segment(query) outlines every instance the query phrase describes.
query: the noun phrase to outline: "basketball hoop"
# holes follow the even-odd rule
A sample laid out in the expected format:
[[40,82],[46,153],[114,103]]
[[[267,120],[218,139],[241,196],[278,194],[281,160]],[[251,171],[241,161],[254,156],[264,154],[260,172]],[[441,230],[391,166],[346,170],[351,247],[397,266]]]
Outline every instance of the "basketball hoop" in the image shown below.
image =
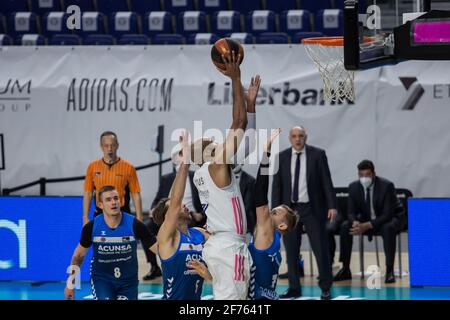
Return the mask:
[[346,70],[344,66],[344,38],[340,36],[341,37],[327,37],[307,38],[302,40],[308,55],[318,69],[321,75],[324,84],[323,89],[325,102],[343,102],[346,100],[353,102],[355,101],[354,78],[354,72]]

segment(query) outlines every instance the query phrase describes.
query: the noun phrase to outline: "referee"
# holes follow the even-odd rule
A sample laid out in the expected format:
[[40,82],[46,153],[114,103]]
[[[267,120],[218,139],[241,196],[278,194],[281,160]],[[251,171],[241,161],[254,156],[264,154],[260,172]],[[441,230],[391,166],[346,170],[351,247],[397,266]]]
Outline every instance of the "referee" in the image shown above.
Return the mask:
[[96,194],[96,208],[94,217],[102,213],[102,209],[100,209],[98,205],[100,201],[98,191],[105,186],[109,185],[115,187],[120,197],[121,210],[125,212],[130,212],[129,199],[126,192],[129,190],[135,206],[136,214],[136,218],[142,222],[142,202],[140,194],[140,187],[135,168],[131,163],[118,157],[117,152],[119,145],[117,136],[114,132],[106,131],[101,134],[100,139],[100,144],[103,154],[103,158],[92,161],[88,166],[84,183],[83,214],[83,226],[89,222],[88,214],[94,191]]

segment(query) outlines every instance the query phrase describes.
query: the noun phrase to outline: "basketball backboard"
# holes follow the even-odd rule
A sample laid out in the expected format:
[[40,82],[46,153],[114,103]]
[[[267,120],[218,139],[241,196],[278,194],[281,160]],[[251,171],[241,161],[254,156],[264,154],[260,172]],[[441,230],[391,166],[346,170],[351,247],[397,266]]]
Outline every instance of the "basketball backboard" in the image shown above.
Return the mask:
[[[370,68],[404,59],[450,59],[449,49],[450,43],[450,1],[412,0],[347,0],[344,4],[344,62],[346,70],[354,70]],[[449,11],[430,11],[435,8],[449,10]],[[438,30],[437,35],[431,37],[427,36]]]

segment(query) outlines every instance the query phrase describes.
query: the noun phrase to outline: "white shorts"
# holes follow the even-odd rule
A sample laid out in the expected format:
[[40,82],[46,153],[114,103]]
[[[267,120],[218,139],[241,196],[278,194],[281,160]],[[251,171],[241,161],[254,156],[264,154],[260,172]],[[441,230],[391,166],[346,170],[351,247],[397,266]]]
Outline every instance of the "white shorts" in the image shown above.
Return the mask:
[[248,286],[250,278],[250,269],[252,262],[251,256],[246,242],[240,239],[236,240],[231,237],[227,237],[212,235],[205,244],[202,255],[213,278],[212,282],[214,299],[217,300],[246,300],[248,295]]

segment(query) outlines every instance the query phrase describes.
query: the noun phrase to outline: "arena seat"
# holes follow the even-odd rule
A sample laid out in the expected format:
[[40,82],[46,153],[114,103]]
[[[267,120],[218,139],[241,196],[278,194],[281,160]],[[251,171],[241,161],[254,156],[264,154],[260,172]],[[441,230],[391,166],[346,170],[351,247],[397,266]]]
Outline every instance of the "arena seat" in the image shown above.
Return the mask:
[[240,0],[230,0],[231,2],[231,10],[235,10],[240,12],[245,15],[246,15],[252,11],[258,10],[262,10],[263,9],[262,2],[261,0],[244,0],[246,1]]
[[142,34],[124,34],[119,40],[118,44],[121,45],[148,45],[149,43],[149,39],[146,35]]
[[116,43],[115,39],[112,35],[102,34],[91,34],[89,35],[88,35],[84,38],[83,45],[113,45]]
[[253,35],[249,33],[241,32],[237,33],[226,34],[228,35],[226,36],[242,44],[253,44],[254,42]]
[[101,12],[107,15],[110,15],[116,12],[120,12],[129,11],[130,9],[128,5],[128,1],[126,0],[98,0],[96,1],[97,5],[97,11]]
[[96,9],[94,6],[94,4],[93,0],[62,0],[64,5],[64,11],[66,11],[67,7],[72,6],[70,5],[75,5],[79,7],[80,7],[81,12],[91,11],[95,11]]
[[183,12],[188,11],[193,11],[195,10],[194,5],[194,0],[163,0],[164,10],[170,12],[174,15],[177,15]]
[[220,36],[228,33],[239,32],[241,31],[241,16],[239,12],[235,11],[219,11],[214,13],[211,20],[211,28],[212,32]]
[[178,34],[156,34],[152,39],[152,44],[156,44],[175,45],[180,45],[184,44],[184,38],[182,35]]
[[298,32],[307,32],[311,31],[311,16],[309,11],[303,10],[291,10],[285,11],[280,15],[280,31],[285,32],[292,36]]
[[58,12],[63,11],[62,8],[61,1],[59,0],[35,0],[31,1],[31,11],[41,16],[41,17],[44,16],[50,12]]
[[265,32],[277,32],[276,28],[275,15],[273,11],[265,10],[255,10],[247,15],[246,24],[246,31],[251,33],[255,35]]
[[131,0],[131,6],[130,10],[135,12],[143,16],[149,12],[156,11],[162,11],[161,4],[162,3],[158,0]]
[[218,11],[224,11],[228,10],[228,1],[226,0],[198,0],[199,10],[204,12],[210,15]]
[[31,12],[17,12],[10,15],[8,32],[10,35],[15,37],[19,35],[28,33],[29,34],[39,34],[40,32],[39,24],[37,15]]
[[81,45],[81,41],[80,37],[74,34],[59,34],[52,36],[50,41],[50,45],[62,46],[69,45],[67,46],[72,46]]
[[81,30],[76,30],[75,33],[80,35],[84,37],[85,35],[92,34],[103,34],[107,33],[107,20],[106,16],[102,13],[98,12],[82,12],[82,22]]
[[216,34],[210,33],[196,33],[198,34],[193,34],[188,37],[187,42],[189,44],[203,45],[208,44],[213,44],[218,40],[218,36]]
[[25,34],[18,36],[16,43],[23,46],[36,46],[45,45],[46,43],[45,39],[42,35],[36,34]]
[[187,11],[179,14],[177,24],[177,33],[182,34],[185,36],[189,36],[190,34],[197,33],[202,33],[207,32],[206,25],[206,16],[204,12],[196,11]]
[[16,12],[25,12],[30,11],[28,0],[0,0],[0,13],[4,14],[5,15],[9,15]]
[[118,38],[124,34],[136,34],[140,33],[139,20],[139,16],[134,12],[127,11],[129,12],[117,12],[112,14],[110,18],[109,28],[112,35]]
[[145,15],[144,20],[144,24],[143,33],[152,36],[159,33],[169,34],[173,32],[172,19],[172,15],[168,12],[164,11],[153,11],[155,12],[150,12]]
[[343,11],[338,9],[324,9],[326,10],[321,10],[317,13],[316,18],[316,26],[315,31],[321,32],[327,36],[341,36],[343,33]]
[[14,45],[13,44],[13,40],[8,35],[4,34],[0,34],[0,46]]
[[265,10],[271,10],[278,13],[289,10],[295,10],[299,8],[298,1],[296,0],[265,0],[266,4]]
[[62,34],[71,32],[67,27],[66,23],[68,16],[65,12],[59,11],[57,12],[50,12],[45,15],[42,22],[42,34],[49,37],[55,34]]
[[287,44],[289,41],[288,35],[286,33],[280,32],[268,32],[266,33],[261,33],[258,37],[257,35],[256,42],[259,44]]

